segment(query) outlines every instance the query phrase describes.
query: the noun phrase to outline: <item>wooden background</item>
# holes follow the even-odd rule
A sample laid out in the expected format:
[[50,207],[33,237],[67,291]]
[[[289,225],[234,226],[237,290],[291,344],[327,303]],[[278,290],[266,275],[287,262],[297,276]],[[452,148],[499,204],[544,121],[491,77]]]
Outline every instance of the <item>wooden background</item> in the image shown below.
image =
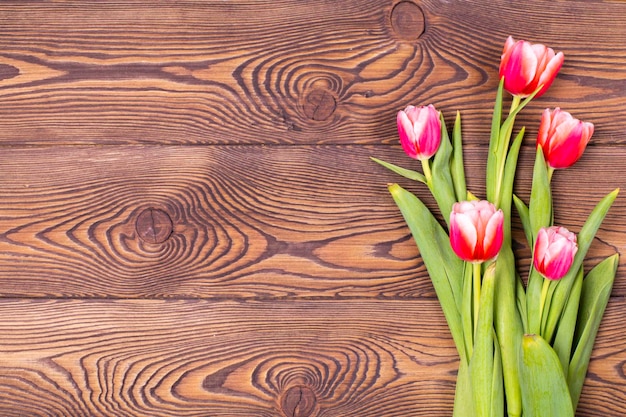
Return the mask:
[[[397,181],[424,197],[427,190],[400,178],[369,161],[370,155],[412,168],[398,144],[394,114],[409,104],[435,104],[451,122],[457,110],[462,110],[469,186],[478,196],[484,192],[484,162],[500,54],[507,35],[549,45],[567,56],[561,73],[547,94],[527,108],[518,120],[528,127],[516,192],[527,200],[534,142],[541,110],[558,105],[597,126],[592,144],[575,168],[555,173],[556,221],[576,232],[597,200],[614,188],[623,187],[626,164],[626,1],[594,1],[414,0],[249,0],[241,1],[2,1],[0,10],[0,416],[158,416],[353,417],[450,416],[457,357],[432,287],[404,222],[386,190],[386,183]],[[594,353],[579,410],[579,416],[623,416],[626,405],[626,262],[623,258]],[[626,248],[626,198],[620,195],[593,244],[588,264]],[[520,268],[525,269],[529,252],[515,222]]]

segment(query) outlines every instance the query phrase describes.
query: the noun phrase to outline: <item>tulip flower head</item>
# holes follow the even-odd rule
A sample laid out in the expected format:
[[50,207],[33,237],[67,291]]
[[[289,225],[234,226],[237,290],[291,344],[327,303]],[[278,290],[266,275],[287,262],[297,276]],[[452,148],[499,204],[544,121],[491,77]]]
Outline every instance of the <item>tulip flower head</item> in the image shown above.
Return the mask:
[[419,107],[409,106],[403,111],[398,112],[397,117],[397,123],[400,140],[403,149],[408,156],[414,159],[423,160],[427,160],[435,154],[438,149],[441,142],[441,123],[440,114],[433,105]]
[[541,146],[545,158],[549,166],[555,169],[566,168],[574,164],[582,155],[594,131],[594,124],[587,122],[583,122],[571,116],[571,114],[562,110],[558,107],[553,111],[546,109],[543,113],[539,129],[537,140],[537,146]]
[[474,263],[480,263],[495,257],[500,250],[503,242],[503,226],[504,218],[502,210],[496,210],[495,206],[489,202],[484,201],[469,201],[454,203],[450,218],[450,242],[453,250],[462,260]]
[[532,94],[537,88],[542,87],[535,97],[541,96],[550,87],[562,65],[564,60],[563,52],[555,53],[553,49],[541,44],[532,44],[523,40],[515,41],[510,35],[505,44],[501,59],[499,72],[500,78],[504,77],[504,88],[513,95],[521,97],[526,97]]
[[563,227],[555,226],[545,228],[541,228],[538,233],[533,254],[533,262],[534,268],[546,278],[552,280],[558,280],[565,276],[573,263],[574,257],[578,249],[576,235]]

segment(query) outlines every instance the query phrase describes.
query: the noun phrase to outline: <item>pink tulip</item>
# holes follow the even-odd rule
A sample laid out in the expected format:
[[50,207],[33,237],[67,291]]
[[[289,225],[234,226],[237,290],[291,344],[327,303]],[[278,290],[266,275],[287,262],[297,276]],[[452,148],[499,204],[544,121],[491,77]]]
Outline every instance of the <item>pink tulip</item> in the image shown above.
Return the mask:
[[450,219],[450,243],[455,253],[462,259],[469,262],[478,263],[494,258],[499,252],[503,242],[503,223],[504,219],[502,210],[496,210],[495,206],[487,201],[467,201],[454,203]]
[[552,84],[564,61],[564,56],[562,52],[555,54],[554,50],[541,44],[531,44],[525,41],[515,41],[510,35],[505,44],[500,63],[500,77],[504,77],[504,88],[513,95],[524,97],[531,95],[540,85],[542,87],[535,97],[541,96]]
[[433,105],[419,107],[409,106],[403,111],[398,112],[397,117],[397,125],[401,144],[406,154],[413,159],[426,160],[433,156],[438,149],[441,141],[441,124],[440,115]]
[[547,228],[541,228],[538,233],[535,244],[533,256],[533,260],[534,268],[546,278],[552,280],[558,280],[565,276],[573,263],[574,257],[578,249],[576,241],[576,235],[563,227],[552,226]]
[[561,168],[566,168],[574,164],[582,155],[594,131],[594,124],[587,122],[583,122],[571,116],[571,114],[557,108],[552,111],[546,109],[543,113],[539,129],[537,141],[537,146],[541,146],[545,158],[549,166],[556,169]]

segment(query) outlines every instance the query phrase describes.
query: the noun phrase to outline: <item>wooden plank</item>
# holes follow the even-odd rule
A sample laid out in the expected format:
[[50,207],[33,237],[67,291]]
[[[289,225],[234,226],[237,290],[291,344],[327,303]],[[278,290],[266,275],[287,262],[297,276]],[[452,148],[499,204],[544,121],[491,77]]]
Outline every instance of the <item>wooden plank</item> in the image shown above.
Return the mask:
[[[308,302],[300,303],[274,301],[262,303],[175,301],[83,301],[37,302],[4,300],[0,304],[2,375],[0,386],[0,413],[4,416],[20,415],[198,416],[316,415],[292,412],[297,407],[339,415],[380,416],[404,416],[423,407],[442,414],[451,405],[454,383],[454,349],[431,300],[420,306],[429,315],[418,320],[417,303]],[[410,313],[410,318],[397,320],[400,311]],[[294,392],[307,400],[293,401]],[[439,401],[436,406],[428,404],[434,397]],[[363,311],[377,313],[363,318]]]
[[[0,303],[0,372],[0,413],[4,416],[38,415],[175,416],[279,416],[319,415],[338,416],[450,416],[457,358],[438,304],[434,300],[404,301],[289,301],[249,302],[82,300],[38,301],[4,299]],[[620,366],[625,362],[623,323],[626,318],[625,300],[613,299],[602,326],[578,414],[587,417],[621,416],[626,398],[626,380]]]
[[[216,147],[126,147],[9,148],[0,153],[0,164],[4,172],[0,186],[0,277],[0,294],[16,297],[246,297],[433,297],[432,288],[405,223],[386,190],[386,184],[398,180],[421,196],[428,196],[425,186],[411,184],[370,161],[371,154],[410,168],[412,163],[398,148],[349,146],[285,147],[240,146]],[[593,146],[574,168],[554,174],[556,222],[577,232],[596,202],[613,188],[625,186],[621,168],[626,162],[626,155],[619,149]],[[626,199],[618,198],[589,254],[591,265],[617,251],[622,253],[626,244],[626,230],[623,220]],[[467,147],[469,187],[478,195],[484,195],[484,147]],[[521,197],[527,200],[533,149],[523,152],[518,186]],[[526,267],[530,257],[519,224],[515,223],[521,267]],[[625,263],[622,259],[614,292],[616,296],[626,295]],[[432,207],[432,198],[425,199]]]
[[84,144],[155,143],[181,144],[266,143],[298,144],[395,142],[394,114],[408,104],[435,103],[447,116],[463,110],[470,141],[478,142],[487,135],[501,49],[508,35],[545,43],[565,52],[566,61],[554,87],[522,115],[522,122],[533,129],[541,109],[558,105],[599,126],[596,140],[606,143],[624,143],[621,122],[626,116],[623,98],[626,30],[619,16],[626,16],[626,3],[614,1],[557,2],[545,0],[526,1],[523,6],[503,0],[494,2],[430,0],[416,3],[369,0],[347,0],[318,2],[253,0],[244,2],[88,2],[1,2],[0,7],[0,144],[80,143]]

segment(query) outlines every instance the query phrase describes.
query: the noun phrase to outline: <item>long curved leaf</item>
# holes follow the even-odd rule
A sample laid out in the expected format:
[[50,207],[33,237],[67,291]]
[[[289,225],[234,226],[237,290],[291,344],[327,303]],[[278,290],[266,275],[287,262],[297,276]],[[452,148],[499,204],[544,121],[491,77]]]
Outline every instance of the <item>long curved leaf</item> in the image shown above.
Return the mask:
[[461,304],[464,263],[453,251],[450,245],[448,235],[430,211],[417,196],[396,184],[391,184],[388,189],[400,210],[413,236],[429,274],[459,353],[462,359],[467,360],[465,350],[463,336],[463,328],[459,308]]
[[429,186],[430,190],[438,205],[441,213],[446,223],[448,223],[453,204],[457,202],[454,183],[453,182],[451,170],[451,162],[453,151],[443,116],[441,116],[441,142],[438,150],[433,158],[432,165],[432,182]]
[[558,356],[546,341],[538,335],[524,335],[522,343],[521,365],[522,393],[524,412],[524,417],[574,417],[574,411],[566,380]]
[[582,265],[585,256],[603,220],[619,192],[618,188],[604,197],[596,206],[592,211],[582,228],[577,237],[578,249],[572,265],[568,274],[559,281],[552,298],[544,335],[547,340],[551,340],[561,317],[562,312],[569,295],[579,269]]
[[501,78],[497,92],[492,115],[491,131],[489,145],[489,152],[487,160],[486,175],[486,187],[487,197],[489,201],[495,201],[497,190],[497,171],[500,163],[500,159],[503,158],[502,146],[500,143],[500,129],[502,121],[502,110],[503,92],[504,78]]
[[519,381],[519,349],[523,333],[522,320],[517,307],[518,299],[518,279],[515,268],[515,259],[509,242],[505,242],[498,256],[496,263],[496,270],[497,278],[495,300],[495,318],[494,323],[500,347],[503,370],[504,387],[506,392],[507,412],[509,416],[521,416],[522,410],[521,395]]
[[550,183],[547,164],[546,164],[541,147],[537,147],[535,163],[534,167],[530,201],[529,204],[529,218],[534,241],[540,228],[550,226],[552,222],[552,201]]
[[588,273],[583,282],[581,296],[575,340],[574,353],[570,362],[567,378],[573,404],[575,409],[580,397],[593,347],[602,317],[609,300],[618,265],[619,254],[615,254],[607,258],[596,266]]
[[460,112],[457,111],[456,117],[453,130],[453,153],[451,161],[451,170],[457,201],[462,201],[467,199],[467,191],[463,155],[462,143],[461,124],[461,117]]
[[[495,360],[500,360],[499,354],[495,356],[494,347],[493,327],[494,309],[494,300],[496,280],[496,264],[491,264],[486,270],[483,276],[479,307],[478,320],[476,324],[476,333],[473,352],[470,362],[470,371],[474,403],[477,411],[477,415],[486,417],[491,415],[491,411],[496,402],[503,401],[503,397],[499,398],[492,398],[493,393],[501,393],[497,386],[494,391],[494,372],[498,372]],[[502,385],[502,379],[496,383]]]
[[396,173],[408,179],[416,181],[426,184],[426,179],[423,174],[416,171],[407,169],[385,161],[379,159],[374,157],[370,157],[371,160]]
[[560,360],[564,374],[567,375],[572,351],[574,338],[583,282],[583,270],[581,268],[573,285],[557,330],[553,346]]

